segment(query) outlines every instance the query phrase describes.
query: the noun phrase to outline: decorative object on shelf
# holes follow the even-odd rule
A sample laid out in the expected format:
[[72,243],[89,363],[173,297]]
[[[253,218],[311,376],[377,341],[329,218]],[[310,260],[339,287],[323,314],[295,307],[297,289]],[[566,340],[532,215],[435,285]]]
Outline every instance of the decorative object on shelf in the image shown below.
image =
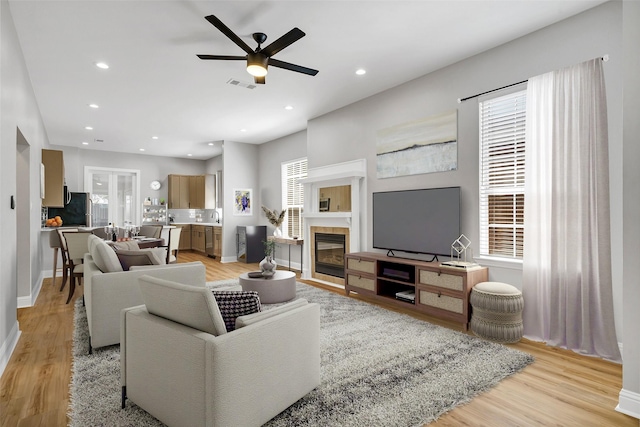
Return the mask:
[[273,240],[265,240],[263,241],[265,257],[259,264],[260,269],[263,277],[272,277],[275,273],[277,264],[273,257],[275,252],[275,248],[276,242]]
[[233,195],[234,199],[233,204],[233,215],[242,216],[250,216],[253,214],[252,211],[251,201],[252,197],[252,189],[234,189]]
[[165,201],[166,202],[164,198],[160,198],[159,203],[160,201],[160,205],[165,205]]
[[160,181],[156,180],[155,180],[150,183],[150,187],[151,189],[156,191],[160,189],[161,188],[161,184]]
[[270,223],[275,226],[275,229],[273,235],[277,237],[282,237],[282,231],[280,227],[284,219],[286,212],[287,211],[283,209],[279,214],[277,210],[272,210],[268,208],[263,205],[262,210],[264,211],[267,218]]
[[[467,252],[471,245],[471,241],[462,233],[451,245],[450,261],[440,263],[444,266],[455,267],[469,269],[479,267],[479,265],[473,262],[467,260]],[[471,252],[470,259],[472,256],[472,250]]]

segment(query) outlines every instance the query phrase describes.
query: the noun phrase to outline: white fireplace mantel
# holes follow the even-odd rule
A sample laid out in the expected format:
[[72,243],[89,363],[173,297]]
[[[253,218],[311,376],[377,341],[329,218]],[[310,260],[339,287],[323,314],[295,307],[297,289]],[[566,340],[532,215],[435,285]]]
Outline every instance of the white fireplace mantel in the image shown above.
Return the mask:
[[[352,161],[309,169],[306,178],[299,180],[304,186],[305,201],[303,213],[304,223],[304,236],[305,242],[311,242],[311,227],[344,227],[349,229],[350,237],[350,246],[346,252],[356,252],[367,245],[362,240],[366,234],[362,232],[363,222],[366,217],[366,158]],[[319,212],[319,190],[326,186],[351,185],[351,212]],[[302,277],[308,279],[312,278],[312,271],[314,267],[311,262],[311,245],[304,245],[303,252],[305,270],[302,273]]]

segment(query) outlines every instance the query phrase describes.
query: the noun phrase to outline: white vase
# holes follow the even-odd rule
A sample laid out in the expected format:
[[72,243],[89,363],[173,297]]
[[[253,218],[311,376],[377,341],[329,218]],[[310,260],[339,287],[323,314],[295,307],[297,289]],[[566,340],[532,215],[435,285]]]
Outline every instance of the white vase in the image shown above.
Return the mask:
[[276,237],[282,237],[282,232],[280,228],[281,227],[275,227],[273,234]]
[[263,277],[272,277],[275,273],[277,267],[277,263],[276,262],[271,256],[266,256],[259,264],[259,266],[262,273]]

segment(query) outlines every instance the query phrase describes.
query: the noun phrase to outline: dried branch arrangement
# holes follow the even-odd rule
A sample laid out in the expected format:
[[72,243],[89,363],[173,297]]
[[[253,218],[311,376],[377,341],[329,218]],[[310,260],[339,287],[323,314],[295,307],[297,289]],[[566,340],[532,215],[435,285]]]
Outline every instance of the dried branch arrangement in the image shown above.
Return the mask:
[[282,210],[279,214],[277,210],[272,210],[264,206],[262,206],[262,210],[264,211],[266,216],[270,223],[276,227],[280,227],[284,219],[286,212],[286,210]]

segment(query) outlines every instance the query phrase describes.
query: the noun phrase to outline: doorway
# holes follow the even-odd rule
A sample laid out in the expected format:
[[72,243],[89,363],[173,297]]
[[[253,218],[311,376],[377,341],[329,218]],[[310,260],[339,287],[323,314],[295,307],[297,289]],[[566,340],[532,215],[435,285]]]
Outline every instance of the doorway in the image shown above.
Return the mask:
[[19,129],[16,129],[16,187],[15,204],[16,226],[15,236],[16,248],[16,266],[17,304],[18,308],[31,306],[35,302],[33,298],[31,263],[32,258],[31,251],[32,234],[30,200],[31,193],[30,176],[30,145]]

